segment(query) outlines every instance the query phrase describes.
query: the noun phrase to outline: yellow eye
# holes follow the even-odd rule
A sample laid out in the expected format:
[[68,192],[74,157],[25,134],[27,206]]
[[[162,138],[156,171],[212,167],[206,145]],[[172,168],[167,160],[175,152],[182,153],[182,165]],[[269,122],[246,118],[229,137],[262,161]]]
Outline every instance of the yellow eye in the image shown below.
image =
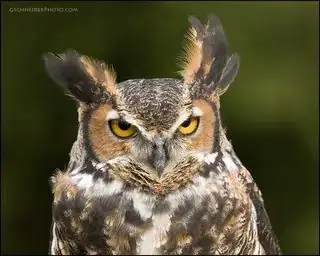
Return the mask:
[[178,129],[181,134],[185,135],[189,135],[193,133],[197,130],[199,123],[199,117],[194,117],[190,118],[181,124],[179,128]]
[[121,138],[127,138],[133,135],[136,131],[136,127],[124,121],[115,119],[110,121],[109,122],[110,128],[113,133],[117,136]]

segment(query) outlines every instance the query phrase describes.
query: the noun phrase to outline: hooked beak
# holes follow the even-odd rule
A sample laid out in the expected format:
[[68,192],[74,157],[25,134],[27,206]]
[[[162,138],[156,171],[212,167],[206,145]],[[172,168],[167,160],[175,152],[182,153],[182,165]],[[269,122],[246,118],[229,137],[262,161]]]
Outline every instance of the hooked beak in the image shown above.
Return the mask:
[[164,145],[159,143],[160,144],[155,144],[152,156],[150,161],[152,165],[156,170],[158,173],[160,177],[165,167],[167,159],[165,150]]

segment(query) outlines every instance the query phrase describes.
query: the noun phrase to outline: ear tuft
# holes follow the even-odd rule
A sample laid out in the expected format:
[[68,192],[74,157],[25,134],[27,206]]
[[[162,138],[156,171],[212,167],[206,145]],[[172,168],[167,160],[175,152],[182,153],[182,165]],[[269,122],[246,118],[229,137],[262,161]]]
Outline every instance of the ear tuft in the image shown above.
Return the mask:
[[85,68],[88,73],[96,83],[102,85],[106,88],[108,92],[114,94],[116,91],[116,74],[114,68],[111,66],[107,66],[104,62],[97,60],[95,60],[87,56],[83,56],[82,55],[81,60],[85,66]]
[[[238,56],[232,57],[228,60],[228,44],[220,19],[216,16],[210,15],[208,22],[204,27],[199,20],[191,16],[189,20],[191,27],[186,35],[188,42],[185,48],[185,55],[182,64],[182,71],[179,72],[183,77],[186,84],[191,85],[197,83],[204,84],[213,89],[217,88],[219,82],[223,82],[225,84],[234,79],[230,79],[232,73],[234,75],[234,68],[238,69]],[[232,66],[231,70],[226,66]],[[224,85],[224,89],[228,87]]]
[[220,79],[216,85],[215,87],[213,84],[214,90],[216,87],[217,94],[220,96],[226,92],[230,85],[234,80],[237,74],[240,64],[240,59],[238,54],[236,53],[234,53],[228,60],[226,65],[222,72]]
[[109,93],[106,89],[110,86],[115,88],[115,78],[106,78],[106,74],[109,74],[108,70],[103,62],[90,59],[89,57],[83,56],[72,50],[69,50],[64,53],[56,55],[52,53],[47,53],[43,55],[46,69],[50,77],[58,84],[68,90],[69,94],[81,102],[89,104],[92,103],[98,103],[109,98]]
[[184,48],[183,57],[179,59],[179,65],[183,69],[177,72],[184,78],[185,83],[190,84],[192,84],[197,71],[198,71],[201,64],[202,56],[201,50],[201,46],[196,43],[198,43],[196,39],[197,35],[195,28],[191,27],[190,27],[186,35],[187,43]]

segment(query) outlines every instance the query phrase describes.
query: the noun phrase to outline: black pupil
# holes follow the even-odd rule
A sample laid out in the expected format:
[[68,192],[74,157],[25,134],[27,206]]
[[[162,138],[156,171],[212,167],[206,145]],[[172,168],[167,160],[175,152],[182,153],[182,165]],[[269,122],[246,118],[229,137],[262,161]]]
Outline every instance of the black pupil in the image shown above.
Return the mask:
[[119,120],[118,125],[121,130],[127,130],[132,126],[130,124],[124,121],[120,121]]
[[185,121],[180,125],[183,127],[188,127],[190,125],[191,121],[191,119],[189,119]]

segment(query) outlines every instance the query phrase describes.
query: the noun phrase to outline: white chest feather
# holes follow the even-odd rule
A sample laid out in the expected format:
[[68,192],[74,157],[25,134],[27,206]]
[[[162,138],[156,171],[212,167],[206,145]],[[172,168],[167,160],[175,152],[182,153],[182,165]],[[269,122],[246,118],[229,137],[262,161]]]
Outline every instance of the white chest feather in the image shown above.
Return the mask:
[[160,214],[153,214],[152,211],[156,202],[156,198],[154,196],[139,192],[134,190],[135,191],[125,192],[127,198],[132,199],[134,209],[140,216],[144,220],[151,218],[152,222],[152,226],[141,235],[137,242],[137,255],[154,255],[161,254],[159,250],[162,245],[166,243],[167,233],[171,225],[171,221],[170,220],[171,216],[169,212],[164,213]]
[[158,214],[160,215],[156,215],[152,216],[152,223],[153,225],[151,229],[150,229],[141,236],[141,242],[140,240],[138,244],[137,253],[140,255],[145,255],[149,254],[153,255],[157,255],[161,254],[160,250],[159,250],[161,246],[165,244],[167,241],[167,233],[171,225],[170,216],[169,214]]

